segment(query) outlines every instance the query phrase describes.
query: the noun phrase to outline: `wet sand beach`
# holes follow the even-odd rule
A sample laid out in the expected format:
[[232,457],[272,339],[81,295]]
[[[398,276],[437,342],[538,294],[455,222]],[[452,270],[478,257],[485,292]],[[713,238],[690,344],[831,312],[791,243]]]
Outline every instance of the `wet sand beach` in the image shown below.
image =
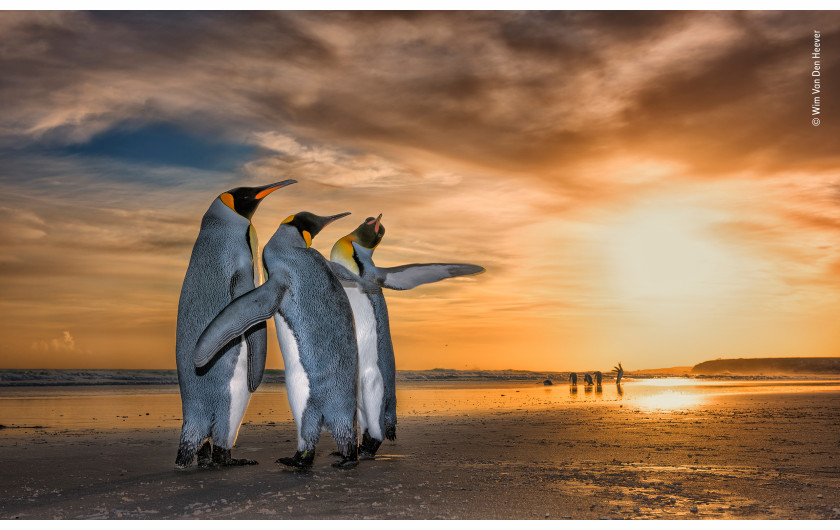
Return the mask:
[[609,383],[599,393],[580,386],[574,394],[566,384],[503,383],[402,385],[397,441],[385,443],[375,461],[363,461],[353,470],[332,469],[334,443],[326,432],[322,436],[313,470],[293,471],[273,462],[295,451],[295,430],[281,386],[261,389],[252,400],[233,453],[259,461],[255,467],[173,470],[173,464],[180,428],[180,404],[176,388],[1,388],[0,477],[2,519],[168,519],[173,518],[404,519],[840,519],[840,386],[835,382],[755,383],[639,380],[625,382],[622,395]]

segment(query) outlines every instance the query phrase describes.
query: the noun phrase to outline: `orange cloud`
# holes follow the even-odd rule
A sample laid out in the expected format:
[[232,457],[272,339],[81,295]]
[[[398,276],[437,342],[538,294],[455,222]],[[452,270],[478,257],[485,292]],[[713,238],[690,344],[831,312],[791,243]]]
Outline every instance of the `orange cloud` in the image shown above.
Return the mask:
[[[761,12],[181,13],[34,12],[5,14],[0,21],[0,151],[3,155],[0,261],[4,341],[0,353],[9,367],[30,364],[33,345],[52,354],[77,342],[90,353],[74,365],[94,367],[172,367],[177,297],[202,214],[218,194],[235,186],[295,178],[300,182],[270,196],[253,218],[263,244],[290,212],[353,213],[352,218],[329,226],[312,244],[324,253],[361,218],[382,213],[388,233],[375,258],[383,266],[435,261],[472,262],[488,269],[481,275],[388,295],[400,368],[473,367],[551,369],[610,367],[622,359],[628,368],[682,365],[722,356],[831,354],[838,343],[828,316],[840,309],[837,278],[840,189],[835,119],[813,128],[808,117],[809,35],[819,26],[827,43],[840,34],[840,15],[833,12]],[[112,131],[135,130],[164,122],[192,138],[248,148],[236,169],[134,159],[80,150]],[[826,56],[824,85],[837,86],[840,63]],[[73,330],[72,343],[54,337],[55,330]],[[40,365],[72,362],[44,355]],[[268,366],[281,365],[275,345]]]

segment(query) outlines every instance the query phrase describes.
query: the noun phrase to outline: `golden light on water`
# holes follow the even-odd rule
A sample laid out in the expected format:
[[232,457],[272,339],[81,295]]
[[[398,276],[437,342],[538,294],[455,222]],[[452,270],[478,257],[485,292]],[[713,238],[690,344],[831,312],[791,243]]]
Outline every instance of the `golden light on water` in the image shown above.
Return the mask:
[[703,396],[699,394],[692,394],[675,390],[666,390],[666,391],[640,397],[636,401],[638,408],[656,411],[672,411],[690,409],[703,403]]
[[708,393],[704,392],[702,388],[707,382],[690,379],[670,378],[641,380],[632,384],[632,394],[634,394],[630,399],[634,406],[644,411],[653,412],[672,412],[686,410],[704,404]]

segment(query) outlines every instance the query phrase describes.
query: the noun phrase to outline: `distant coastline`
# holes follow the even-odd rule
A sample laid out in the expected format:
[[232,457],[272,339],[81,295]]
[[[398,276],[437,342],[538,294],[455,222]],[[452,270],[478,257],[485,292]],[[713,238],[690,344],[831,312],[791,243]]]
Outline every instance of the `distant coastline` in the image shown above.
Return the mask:
[[720,359],[702,362],[694,366],[691,370],[691,375],[776,375],[809,374],[840,375],[840,357],[791,357],[789,358],[754,358]]
[[[638,370],[627,370],[624,380],[675,377],[730,379],[782,379],[827,376],[840,376],[840,357],[822,358],[720,359],[701,363],[692,367],[679,367]],[[157,385],[178,385],[177,370],[155,370],[133,369],[110,370],[104,369],[0,369],[0,387],[47,386]],[[397,382],[516,382],[540,384],[547,380],[557,384],[563,384],[568,382],[570,372],[511,370],[462,370],[437,368],[429,370],[397,371]],[[263,382],[267,384],[281,384],[285,383],[284,370],[266,370]],[[615,373],[604,373],[605,381],[614,381]]]

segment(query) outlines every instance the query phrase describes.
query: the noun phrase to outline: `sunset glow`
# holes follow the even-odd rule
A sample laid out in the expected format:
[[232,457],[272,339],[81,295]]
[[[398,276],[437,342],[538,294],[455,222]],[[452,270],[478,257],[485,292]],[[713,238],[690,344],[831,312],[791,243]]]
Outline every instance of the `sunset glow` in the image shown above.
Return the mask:
[[[321,215],[352,211],[314,237],[311,245],[327,256],[333,244],[369,216],[381,215],[387,234],[373,256],[380,267],[427,262],[475,263],[486,273],[387,294],[398,369],[603,370],[623,361],[626,370],[689,365],[721,357],[833,356],[840,346],[840,118],[825,105],[820,126],[813,126],[809,110],[814,30],[828,43],[840,33],[838,12],[442,12],[404,13],[325,12],[136,14],[44,11],[0,13],[0,144],[2,185],[0,275],[3,368],[174,368],[175,321],[179,291],[203,213],[219,194],[239,185],[263,185],[290,177],[299,182],[268,195],[252,219],[263,246],[283,219],[304,209]],[[840,86],[840,55],[824,55],[822,86]],[[277,344],[270,341],[268,368],[283,367]]]

